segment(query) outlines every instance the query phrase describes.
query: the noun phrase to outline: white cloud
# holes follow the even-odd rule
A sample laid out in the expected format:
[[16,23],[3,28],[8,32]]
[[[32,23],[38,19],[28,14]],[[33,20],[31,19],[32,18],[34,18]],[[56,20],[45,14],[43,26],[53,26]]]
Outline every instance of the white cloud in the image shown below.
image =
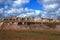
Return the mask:
[[0,4],[4,3],[6,1],[4,0],[0,0]]
[[[8,14],[12,14],[14,16],[21,17],[25,17],[26,15],[26,17],[31,16],[36,16],[42,13],[43,12],[39,10],[35,10],[26,8],[11,8],[6,10],[2,8],[1,7],[0,12],[1,14],[5,13],[4,14],[7,18]],[[8,8],[8,7],[7,6],[7,8]],[[19,16],[17,16],[17,15],[18,15]]]
[[2,11],[5,9],[1,8],[0,10],[0,14],[4,12]]
[[30,2],[30,0],[14,0],[16,1],[10,0],[0,0],[0,4],[9,5],[11,5],[13,7],[20,7]]
[[[35,10],[26,8],[25,9],[24,8],[22,12],[21,10],[22,15],[21,13],[18,17],[25,17],[32,16],[36,16],[42,13],[43,12],[39,10]],[[27,12],[27,10],[28,10],[28,11]]]
[[17,17],[26,17],[28,15],[24,14],[20,14],[22,15],[18,15]]
[[[30,0],[14,0],[16,1],[10,0],[0,0],[0,4],[4,4],[5,5],[4,8],[0,8],[0,14],[4,14],[2,15],[5,16],[3,15],[8,16],[8,14],[17,15],[18,14],[22,14],[24,10],[22,7],[24,5],[30,2]],[[8,6],[9,5],[11,6]]]
[[20,7],[25,4],[29,3],[30,0],[17,0],[13,2],[13,7]]
[[[44,11],[43,12],[42,17],[55,18],[53,17],[58,18],[60,15],[59,16],[60,13],[60,9],[59,11],[60,7],[60,0],[42,0],[43,8]],[[40,0],[39,1],[40,3]]]
[[43,5],[45,11],[51,11],[49,12],[57,10],[59,6],[59,5],[55,3],[53,4]]
[[58,9],[59,8],[60,8],[59,4],[60,5],[59,1],[60,3],[60,0],[43,0],[43,7],[45,11],[54,11]]
[[14,2],[11,0],[0,0],[0,4],[6,4],[4,5],[10,4],[10,5]]
[[20,9],[14,8],[10,8],[10,9],[5,11],[5,13],[10,14],[21,14],[22,11],[24,11],[23,8],[18,8]]
[[35,10],[35,13],[38,15],[43,12],[39,10]]
[[[42,13],[42,11],[38,10],[30,9],[21,7],[24,5],[30,2],[30,0],[14,0],[16,1],[8,0],[0,0],[0,5],[1,3],[5,5],[4,8],[1,8],[0,11],[1,14],[5,14],[4,15],[2,15],[6,17],[11,15],[15,16],[19,17],[23,17],[28,16],[26,17],[31,16],[36,16]],[[8,4],[11,5],[9,8]],[[17,15],[18,15],[19,16],[17,16]]]
[[60,0],[43,0],[43,4],[51,4],[56,3],[60,3]]

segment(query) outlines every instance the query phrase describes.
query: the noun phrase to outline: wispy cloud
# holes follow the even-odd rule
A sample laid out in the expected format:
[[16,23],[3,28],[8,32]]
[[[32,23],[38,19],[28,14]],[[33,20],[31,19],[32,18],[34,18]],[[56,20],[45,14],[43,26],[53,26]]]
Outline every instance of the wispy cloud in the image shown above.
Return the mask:
[[0,10],[1,15],[2,14],[4,14],[5,17],[10,16],[10,14],[14,16],[20,17],[24,17],[33,16],[37,16],[41,14],[43,12],[40,10],[36,10],[25,8],[13,8],[6,10],[5,11],[2,7]]
[[[37,0],[39,3],[43,5],[43,11],[39,10],[35,10],[26,8],[21,7],[30,2],[30,0],[14,0],[16,1],[8,0],[0,0],[0,4],[4,4],[5,5],[4,8],[0,8],[0,15],[2,15],[5,17],[13,15],[14,16],[20,17],[31,16],[36,16],[42,14],[41,16],[45,18],[59,18],[60,16],[60,0]],[[9,5],[11,6],[8,6]],[[1,17],[2,17],[3,16],[1,16]]]
[[[44,11],[43,12],[42,17],[53,18],[58,18],[60,15],[59,16],[60,12],[60,9],[59,11],[60,7],[60,0],[42,0],[43,8]],[[40,1],[41,0],[39,0],[39,1]]]
[[[3,2],[5,4],[4,8],[0,8],[0,14],[2,14],[1,18],[3,16],[4,17],[15,16],[19,17],[23,17],[28,16],[26,17],[31,16],[37,16],[41,14],[43,12],[40,10],[36,10],[25,8],[21,7],[30,2],[30,0],[18,0],[14,1],[10,0],[1,0],[3,1],[0,0],[2,4]],[[9,3],[11,6],[10,8],[8,5]]]
[[20,14],[16,17],[25,17],[28,16],[26,17],[31,16],[36,16],[41,14],[43,12],[40,10],[36,10],[25,8],[18,8],[20,9],[15,8],[11,8],[10,10],[5,11],[5,13],[10,14],[14,14],[12,15],[16,14]]
[[30,0],[17,0],[15,1],[14,1],[12,6],[15,7],[20,7],[30,2]]

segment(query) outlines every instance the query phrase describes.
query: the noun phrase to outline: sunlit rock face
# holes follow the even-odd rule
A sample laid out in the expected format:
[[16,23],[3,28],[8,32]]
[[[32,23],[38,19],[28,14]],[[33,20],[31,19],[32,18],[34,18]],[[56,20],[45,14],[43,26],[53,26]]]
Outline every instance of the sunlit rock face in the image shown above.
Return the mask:
[[[47,19],[47,18],[45,19],[45,18],[31,18],[31,17],[29,17],[27,18],[25,17],[25,18],[19,18],[17,19],[17,17],[12,17],[9,19],[9,18],[5,19],[2,20],[2,23],[0,19],[0,30],[16,30],[16,31],[20,31],[20,30],[27,30],[27,29],[32,29],[33,30],[34,29],[35,30],[36,29],[36,30],[39,30],[40,29],[43,28],[43,29],[50,29],[50,26],[53,29],[53,28],[58,28],[58,26],[60,26],[59,23],[60,23],[60,19]],[[57,27],[55,23],[57,23],[58,26]],[[7,19],[8,19],[8,20]],[[7,21],[6,20],[7,20]],[[13,21],[12,21],[13,20]],[[45,23],[46,23],[46,24]]]
[[10,31],[8,30],[15,31],[26,30],[30,28],[26,26],[22,23],[21,25],[18,25],[18,22],[1,22],[0,25],[0,30],[5,31]]
[[34,19],[34,22],[41,22],[42,19],[41,18],[38,18]]
[[3,30],[17,30],[17,26],[18,28],[17,23],[13,23],[9,22],[11,23],[4,23],[0,26],[1,28],[0,29]]
[[4,22],[0,22],[0,30],[1,28],[1,27],[3,23]]
[[49,20],[45,19],[43,20],[41,21],[43,22],[49,22]]

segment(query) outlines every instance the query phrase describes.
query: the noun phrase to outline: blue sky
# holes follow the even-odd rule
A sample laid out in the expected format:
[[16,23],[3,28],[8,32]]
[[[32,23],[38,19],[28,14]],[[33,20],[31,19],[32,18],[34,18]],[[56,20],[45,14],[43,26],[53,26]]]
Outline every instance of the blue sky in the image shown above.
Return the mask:
[[0,0],[0,18],[14,16],[21,17],[25,17],[28,16],[26,17],[31,16],[37,17],[50,18],[60,18],[60,0]]
[[43,8],[42,4],[40,4],[36,1],[38,0],[30,0],[30,2],[24,6],[30,9],[40,10],[44,9]]
[[[0,17],[7,17],[7,16],[10,17],[10,16],[19,16],[20,18],[21,16],[24,17],[28,15],[28,16],[34,16],[34,17],[38,17],[38,15],[41,15],[39,14],[40,10],[42,10],[43,7],[42,7],[42,4],[40,4],[37,2],[37,0],[23,0],[23,1],[21,0],[21,1],[20,0],[11,0],[10,2],[8,0],[5,1],[5,0],[2,1],[2,3],[0,3],[0,8],[1,10],[0,11],[4,11],[0,14],[1,16]],[[20,10],[21,12],[20,14],[19,11],[16,12],[16,10]],[[21,8],[23,11],[21,11]],[[29,10],[29,11],[26,11],[26,10]],[[6,1],[7,1],[7,2]],[[7,12],[6,11],[7,11]],[[6,13],[5,12],[6,12]],[[10,13],[9,13],[10,12]]]
[[[23,8],[27,8],[26,7],[30,9],[41,10],[42,10],[42,4],[40,4],[36,1],[38,0],[30,0],[30,2],[29,3],[22,6]],[[0,3],[0,8],[4,8],[5,6],[5,4],[3,2],[1,5]],[[6,4],[10,7],[12,5],[8,4]],[[11,1],[15,1],[17,0],[13,0]]]

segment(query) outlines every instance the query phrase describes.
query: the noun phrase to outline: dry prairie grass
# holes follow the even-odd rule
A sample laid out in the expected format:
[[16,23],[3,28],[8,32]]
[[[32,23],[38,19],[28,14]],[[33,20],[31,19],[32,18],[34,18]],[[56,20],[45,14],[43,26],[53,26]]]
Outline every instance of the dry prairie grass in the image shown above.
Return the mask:
[[24,30],[26,31],[22,30],[24,31],[0,31],[0,40],[60,40],[60,31],[48,30],[39,31],[37,30],[33,31],[29,30],[28,31]]

